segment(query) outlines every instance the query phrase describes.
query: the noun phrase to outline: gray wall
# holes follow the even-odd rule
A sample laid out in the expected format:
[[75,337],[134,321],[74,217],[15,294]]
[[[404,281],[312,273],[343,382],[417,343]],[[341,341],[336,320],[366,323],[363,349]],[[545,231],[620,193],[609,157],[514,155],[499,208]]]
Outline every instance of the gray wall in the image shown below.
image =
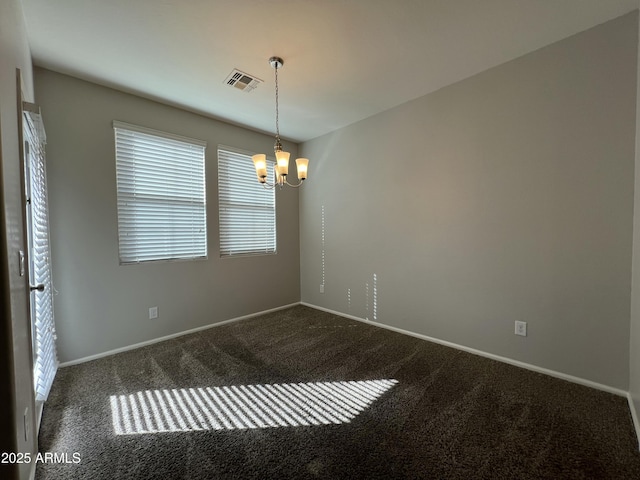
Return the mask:
[[630,376],[629,393],[632,400],[631,406],[634,411],[634,417],[638,438],[640,442],[640,57],[639,55],[637,80],[636,117],[636,142],[635,165],[635,187],[634,210],[633,255],[633,266],[631,316],[630,341]]
[[[0,5],[0,193],[2,204],[0,212],[0,434],[0,452],[15,452],[34,453],[36,449],[33,382],[31,356],[30,323],[28,312],[28,294],[26,277],[20,277],[18,267],[18,250],[27,250],[23,234],[23,211],[20,173],[22,166],[20,158],[19,124],[17,107],[19,98],[16,79],[16,67],[22,71],[25,100],[33,101],[33,87],[31,61],[20,0],[1,0]],[[0,478],[29,478],[30,464],[15,465],[0,464]],[[27,409],[27,428],[26,441],[23,416]]]
[[[58,294],[54,299],[60,361],[71,361],[167,335],[299,301],[298,191],[285,188],[276,194],[278,255],[220,259],[218,244],[217,147],[219,143],[248,150],[269,153],[273,147],[272,137],[227,124],[144,99],[46,70],[35,69],[36,98],[42,106],[48,141],[47,147],[53,277]],[[206,164],[208,242],[209,259],[201,261],[165,262],[120,266],[118,261],[117,216],[113,119],[207,141]],[[148,320],[150,306],[159,306],[159,319]],[[297,146],[287,144],[295,159]]]
[[[302,154],[311,159],[309,179],[300,199],[302,301],[625,390],[629,383],[629,345],[636,88],[637,11],[340,130],[300,145]],[[529,335],[525,338],[514,335],[514,320],[528,321]],[[325,294],[319,293],[324,264]]]

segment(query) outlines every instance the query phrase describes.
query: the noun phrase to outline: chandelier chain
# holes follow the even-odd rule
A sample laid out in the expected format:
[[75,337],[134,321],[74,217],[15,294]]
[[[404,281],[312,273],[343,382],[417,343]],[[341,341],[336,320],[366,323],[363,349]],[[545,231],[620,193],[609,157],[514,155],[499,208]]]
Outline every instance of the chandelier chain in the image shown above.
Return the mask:
[[276,110],[276,141],[277,139],[276,145],[279,146],[281,142],[280,143],[279,126],[279,100],[278,77],[278,66],[276,62],[275,69],[275,102]]

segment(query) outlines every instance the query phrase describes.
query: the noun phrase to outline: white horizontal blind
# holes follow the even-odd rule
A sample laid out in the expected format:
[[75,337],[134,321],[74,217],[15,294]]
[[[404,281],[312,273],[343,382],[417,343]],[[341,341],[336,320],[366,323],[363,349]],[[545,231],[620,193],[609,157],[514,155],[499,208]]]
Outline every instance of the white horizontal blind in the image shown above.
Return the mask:
[[122,264],[161,260],[205,258],[207,254],[206,233],[206,206],[204,164],[204,155],[206,143],[114,121],[116,152],[117,192],[118,196],[118,227],[120,260]]
[[32,314],[34,342],[34,388],[37,401],[46,401],[57,370],[58,364],[56,352],[56,335],[53,305],[53,292],[50,258],[48,205],[45,153],[45,135],[41,115],[25,112],[24,116],[25,126],[23,130],[26,143],[25,150],[27,157],[29,177],[28,182],[30,217],[29,223],[31,275],[30,282],[35,285],[42,285],[44,290],[32,292]]
[[[271,254],[276,252],[276,223],[275,188],[267,189],[258,181],[250,153],[224,146],[218,146],[219,219],[220,223],[220,256],[256,254]],[[274,183],[273,160],[267,160],[268,181]]]

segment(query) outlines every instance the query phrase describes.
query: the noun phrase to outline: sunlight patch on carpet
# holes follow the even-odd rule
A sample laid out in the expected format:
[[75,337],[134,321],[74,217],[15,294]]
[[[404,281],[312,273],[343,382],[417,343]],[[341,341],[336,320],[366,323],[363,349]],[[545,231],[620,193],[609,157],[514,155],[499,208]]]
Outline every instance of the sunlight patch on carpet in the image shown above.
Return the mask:
[[196,388],[149,390],[127,395],[112,395],[110,399],[114,432],[118,435],[215,430],[223,430],[306,426],[348,423],[368,407],[379,397],[399,382],[394,379],[377,380],[251,385]]

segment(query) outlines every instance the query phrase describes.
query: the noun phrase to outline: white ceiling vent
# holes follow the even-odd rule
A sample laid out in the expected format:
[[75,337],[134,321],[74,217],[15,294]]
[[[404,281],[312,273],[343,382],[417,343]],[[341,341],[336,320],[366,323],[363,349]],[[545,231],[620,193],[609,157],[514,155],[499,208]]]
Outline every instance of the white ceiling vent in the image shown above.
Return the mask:
[[229,76],[225,79],[225,83],[230,86],[234,87],[245,92],[249,92],[253,90],[258,84],[264,82],[256,77],[236,69],[234,69]]

